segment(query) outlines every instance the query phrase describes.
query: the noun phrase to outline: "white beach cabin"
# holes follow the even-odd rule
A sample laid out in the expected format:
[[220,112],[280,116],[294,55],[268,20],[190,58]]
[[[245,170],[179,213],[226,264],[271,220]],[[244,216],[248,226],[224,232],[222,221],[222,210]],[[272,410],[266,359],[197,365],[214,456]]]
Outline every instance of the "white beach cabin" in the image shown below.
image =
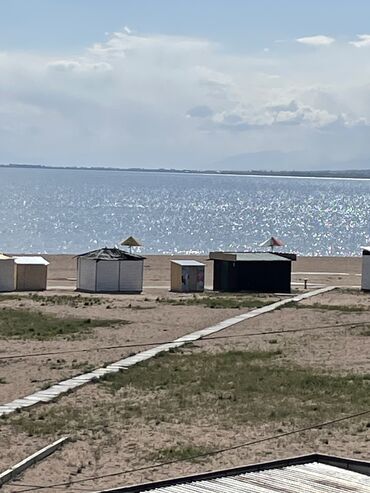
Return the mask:
[[0,292],[14,291],[16,288],[15,265],[14,258],[1,254],[0,255]]
[[16,267],[16,289],[19,291],[37,291],[46,290],[47,286],[47,266],[50,264],[47,260],[40,256],[16,256],[14,260]]
[[141,293],[143,288],[143,273],[144,257],[126,252],[117,248],[104,248],[82,254],[77,257],[77,291],[96,292],[137,293]]
[[361,289],[364,291],[370,291],[370,246],[363,246],[365,247],[361,247],[362,251],[362,272]]

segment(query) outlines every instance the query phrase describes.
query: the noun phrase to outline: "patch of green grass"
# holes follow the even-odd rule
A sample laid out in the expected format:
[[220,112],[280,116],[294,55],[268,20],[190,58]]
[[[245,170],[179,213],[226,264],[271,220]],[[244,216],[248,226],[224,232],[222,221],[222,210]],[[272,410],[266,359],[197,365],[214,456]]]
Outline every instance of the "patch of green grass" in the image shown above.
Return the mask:
[[[102,304],[102,299],[98,297],[88,296],[82,296],[81,294],[73,295],[51,295],[53,296],[40,295],[36,293],[32,294],[28,295],[31,300],[44,305],[65,305],[75,307],[82,306],[89,306],[98,305]],[[103,300],[107,302],[109,300]]]
[[[206,352],[167,354],[135,366],[128,371],[108,376],[97,384],[112,395],[94,402],[93,407],[87,403],[72,403],[67,406],[60,403],[52,407],[35,409],[30,412],[5,418],[4,423],[30,435],[46,435],[82,433],[113,433],[122,426],[139,426],[138,421],[150,425],[164,423],[201,424],[207,422],[209,426],[219,426],[227,429],[247,424],[262,424],[271,422],[286,426],[303,425],[317,422],[370,407],[370,375],[360,376],[356,375],[338,376],[318,373],[310,369],[283,367],[279,361],[280,352],[256,352],[231,351],[214,354]],[[191,444],[176,444],[173,448],[160,451],[163,457],[190,457],[194,450]]]
[[370,377],[322,375],[310,369],[288,368],[276,364],[276,359],[281,355],[280,351],[270,352],[254,352],[230,351],[225,353],[166,354],[162,357],[133,367],[130,371],[107,376],[101,383],[113,394],[118,393],[130,402],[132,388],[143,395],[153,395],[152,401],[142,406],[134,402],[126,408],[125,419],[141,415],[147,420],[173,421],[178,419],[189,420],[203,417],[222,421],[224,425],[247,422],[263,422],[271,420],[296,419],[308,420],[312,419],[321,420],[333,415],[370,405]]
[[25,298],[19,295],[5,294],[1,294],[0,297],[0,302],[3,301],[14,301],[12,300],[20,301]]
[[93,406],[60,405],[35,409],[29,414],[24,413],[7,417],[2,420],[3,424],[14,427],[18,431],[23,432],[30,436],[38,436],[53,435],[63,433],[73,434],[78,432],[95,433],[103,431],[107,435],[115,430],[110,427],[114,421],[111,416],[119,417],[122,406],[121,402],[117,403],[103,402],[94,402]]
[[236,296],[221,296],[217,295],[199,296],[194,295],[194,296],[187,298],[156,298],[158,303],[187,306],[204,306],[208,308],[230,309],[253,308],[259,308],[272,303],[271,299],[264,297]]
[[44,412],[40,412],[32,419],[28,416],[21,414],[13,419],[13,425],[16,429],[25,433],[29,436],[34,436],[51,435],[67,428],[71,432],[79,430],[84,426],[91,427],[93,423],[88,418],[87,413],[83,413],[81,409],[70,406],[60,406],[60,407],[47,410]]
[[366,326],[366,325],[364,326],[350,327],[349,329],[350,333],[357,336],[361,336],[370,337],[370,326]]
[[335,291],[346,294],[354,294],[359,296],[362,294],[363,294],[360,289],[361,288],[339,287],[335,289],[337,290]]
[[198,455],[207,454],[213,450],[208,448],[193,445],[183,444],[178,444],[178,445],[171,447],[164,448],[155,452],[148,457],[149,460],[169,461],[174,460],[181,460],[198,461],[202,458],[192,458]]
[[310,309],[321,310],[335,311],[348,312],[360,312],[369,311],[369,308],[359,305],[334,305],[318,303],[308,304],[301,304],[292,302],[282,306],[282,308]]
[[71,369],[79,370],[83,370],[84,372],[88,372],[92,370],[96,367],[95,365],[88,362],[89,361],[78,362],[74,360],[71,365]]
[[53,383],[49,380],[47,380],[41,385],[40,390],[45,390],[49,388],[52,384]]
[[149,310],[157,308],[154,306],[150,306],[136,305],[132,305],[131,303],[127,305],[127,308],[131,308],[130,309],[139,311],[142,310]]
[[48,359],[48,363],[47,364],[50,369],[55,369],[59,370],[65,368],[66,361],[63,359]]
[[56,316],[44,314],[36,311],[19,310],[8,308],[3,308],[0,312],[0,338],[34,339],[39,340],[45,340],[73,335],[85,335],[91,332],[91,328],[98,327],[111,326],[115,324],[124,324],[129,322],[120,320],[98,320],[86,319],[64,318],[57,318]]

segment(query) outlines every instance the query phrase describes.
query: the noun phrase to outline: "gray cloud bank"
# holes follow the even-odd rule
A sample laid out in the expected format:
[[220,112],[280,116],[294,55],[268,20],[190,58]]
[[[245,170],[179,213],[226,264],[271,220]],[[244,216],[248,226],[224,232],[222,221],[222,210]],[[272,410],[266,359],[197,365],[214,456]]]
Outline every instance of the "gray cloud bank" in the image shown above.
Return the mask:
[[271,170],[279,166],[281,155],[294,157],[285,167],[325,167],[326,163],[347,162],[366,159],[370,154],[369,124],[370,118],[370,69],[367,62],[370,51],[370,35],[360,35],[353,41],[341,43],[328,36],[320,35],[297,38],[298,43],[279,44],[256,55],[236,55],[225,52],[221,46],[204,39],[159,35],[139,35],[126,28],[71,58],[21,52],[0,52],[0,161],[76,165],[90,165],[203,168],[229,166],[248,169],[252,167],[250,159],[229,160],[230,156],[255,156],[255,163],[267,161],[257,159],[258,153],[268,158]]

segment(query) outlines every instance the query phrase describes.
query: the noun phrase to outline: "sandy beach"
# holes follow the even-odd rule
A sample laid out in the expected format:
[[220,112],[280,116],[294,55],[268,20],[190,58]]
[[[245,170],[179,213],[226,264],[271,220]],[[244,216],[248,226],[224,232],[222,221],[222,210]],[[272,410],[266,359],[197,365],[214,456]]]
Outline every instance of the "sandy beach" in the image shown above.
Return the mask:
[[[196,415],[196,403],[178,413],[177,418],[163,408],[152,416],[150,409],[165,396],[165,388],[152,387],[145,391],[134,382],[113,394],[104,384],[90,384],[60,398],[55,402],[20,412],[1,421],[2,449],[0,453],[0,471],[5,469],[60,436],[69,435],[74,439],[48,459],[24,473],[17,485],[60,482],[127,469],[162,460],[166,450],[188,446],[195,450],[208,450],[273,434],[278,429],[287,430],[335,412],[348,412],[354,409],[347,396],[340,411],[332,403],[322,415],[296,415],[291,419],[280,416],[263,421],[231,418],[227,424],[223,420],[222,410],[210,412],[207,418],[200,412]],[[49,261],[48,290],[35,296],[24,293],[0,297],[1,308],[41,313],[59,319],[78,319],[97,322],[96,326],[68,336],[36,337],[2,337],[0,349],[0,404],[22,397],[66,378],[112,362],[161,342],[167,341],[253,309],[254,306],[213,308],[188,295],[169,293],[170,259],[183,257],[148,256],[145,262],[144,290],[141,295],[75,294],[76,260],[73,255],[44,255]],[[296,369],[341,380],[347,389],[350,378],[361,378],[370,372],[370,337],[367,338],[369,297],[359,291],[361,267],[361,258],[303,257],[293,263],[293,291],[302,291],[305,278],[310,288],[333,285],[341,288],[299,303],[299,308],[287,307],[239,324],[222,332],[227,338],[201,341],[179,353],[179,358],[209,358],[242,352],[271,355],[274,371]],[[317,451],[366,459],[369,455],[368,422],[366,418],[333,427],[326,433],[316,430],[278,440],[273,446],[269,443],[211,458],[206,461],[186,461],[161,468],[81,485],[89,491],[100,488],[157,479],[252,462]],[[267,304],[285,297],[281,295],[247,295],[220,295],[219,297]],[[212,263],[204,257],[191,257],[206,263],[206,286],[212,286]],[[297,397],[297,405],[320,406],[320,396],[316,402]],[[180,396],[185,391],[177,390],[170,393],[167,400]],[[276,330],[297,330],[306,331],[275,335]],[[110,349],[104,347],[125,344],[133,347]],[[274,397],[274,405],[287,406],[278,397]],[[3,487],[4,492],[16,491],[13,484]],[[61,353],[51,355],[31,356],[37,353]],[[365,407],[368,402],[358,402],[355,406]],[[263,333],[247,339],[248,333]],[[168,380],[172,379],[173,369],[169,369]],[[206,292],[203,297],[213,297],[212,292]],[[59,491],[75,491],[72,486]],[[47,473],[47,481],[41,480]]]
[[[304,279],[308,279],[308,283],[313,284],[333,284],[343,286],[360,286],[361,264],[361,257],[298,257],[297,261],[292,263],[293,282],[302,283]],[[146,255],[144,274],[144,288],[149,289],[161,287],[169,288],[170,272],[170,260],[184,258],[183,255],[174,256],[166,255]],[[76,259],[74,255],[43,255],[50,263],[48,274],[49,286],[51,288],[59,286],[73,288],[76,277]],[[212,267],[212,263],[207,256],[184,256],[205,263],[206,269],[205,275],[206,279],[206,285],[211,287],[213,282]]]

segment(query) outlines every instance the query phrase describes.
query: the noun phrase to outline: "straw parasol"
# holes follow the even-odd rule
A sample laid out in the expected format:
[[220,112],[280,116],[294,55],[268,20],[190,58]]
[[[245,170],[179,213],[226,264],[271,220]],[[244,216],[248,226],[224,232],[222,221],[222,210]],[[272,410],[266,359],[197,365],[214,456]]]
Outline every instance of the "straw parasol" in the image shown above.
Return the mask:
[[127,239],[121,242],[121,245],[126,246],[130,247],[129,248],[130,254],[132,250],[132,247],[138,247],[142,246],[142,244],[132,236],[129,236]]
[[284,243],[280,240],[272,236],[258,246],[263,247],[270,247],[271,249],[272,252],[274,248],[275,247],[280,247],[284,245]]

